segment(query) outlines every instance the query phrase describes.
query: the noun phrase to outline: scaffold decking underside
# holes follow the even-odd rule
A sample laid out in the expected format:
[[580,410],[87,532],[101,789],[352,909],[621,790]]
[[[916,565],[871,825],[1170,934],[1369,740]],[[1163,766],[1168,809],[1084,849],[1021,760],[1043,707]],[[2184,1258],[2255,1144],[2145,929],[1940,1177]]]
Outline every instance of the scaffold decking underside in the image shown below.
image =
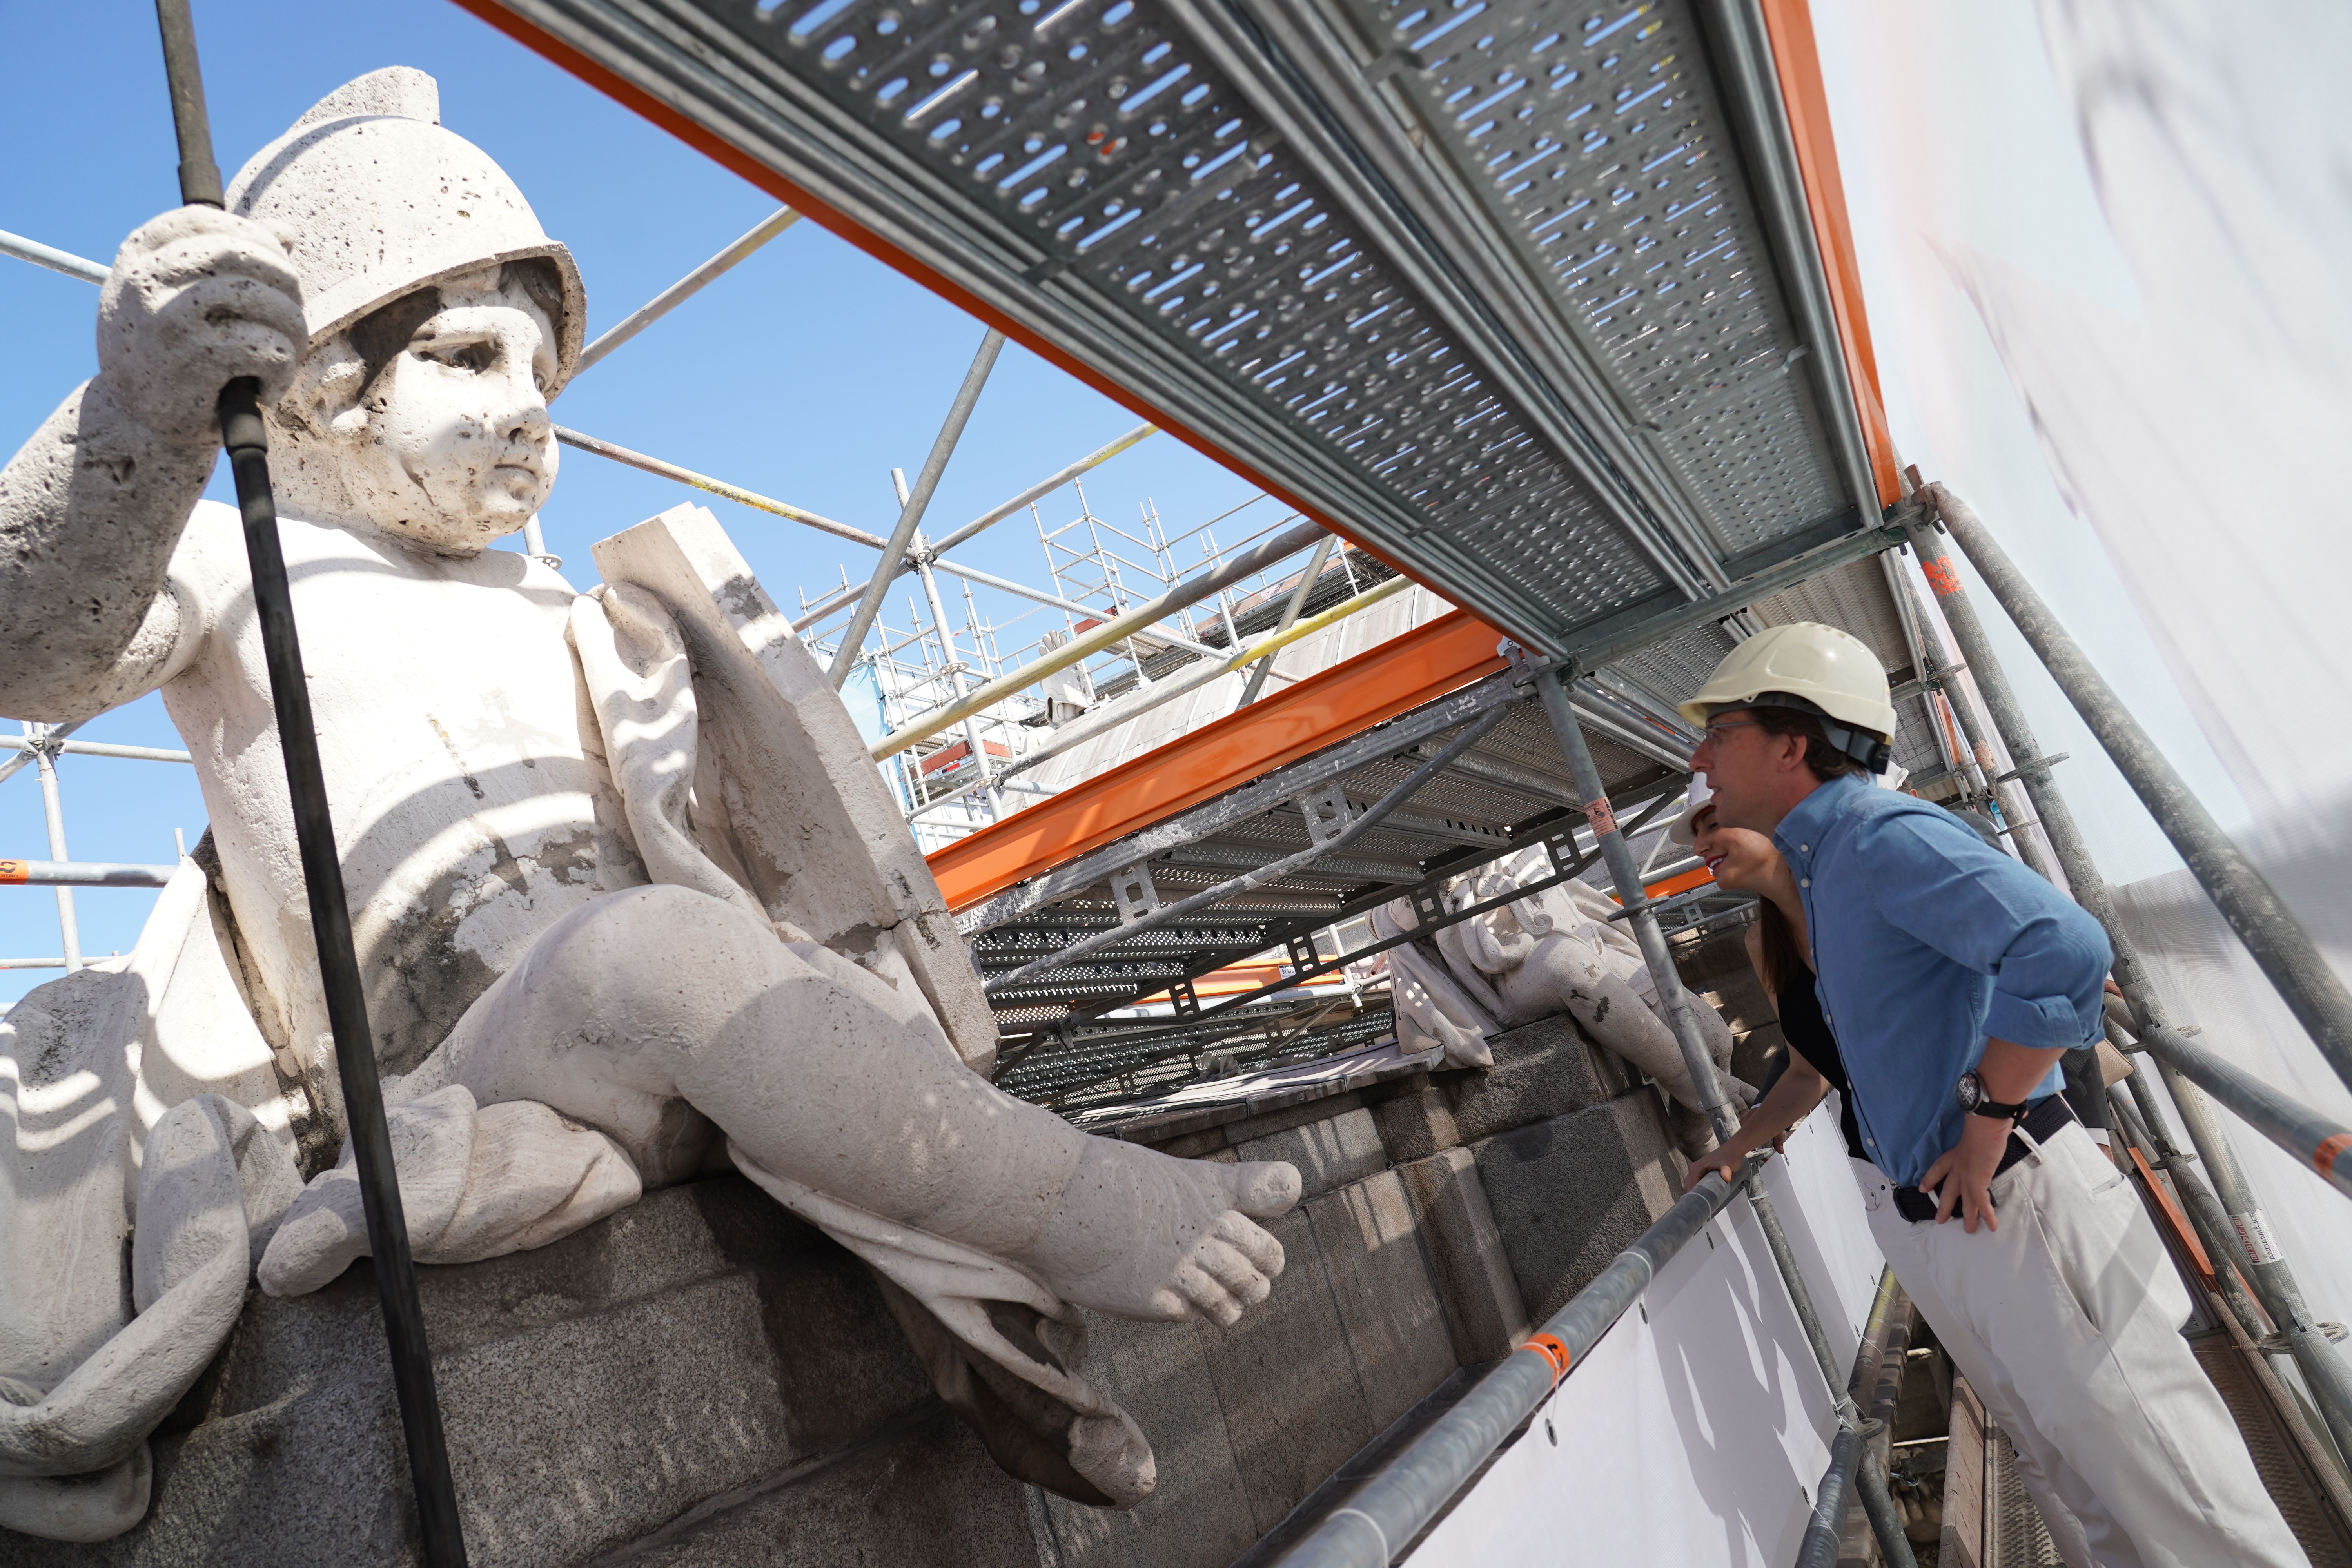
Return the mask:
[[1832,276],[1817,247],[1763,13],[1733,2],[1567,7],[1520,0],[468,0],[478,10],[895,263],[1007,323],[1021,338],[1537,650],[1560,655],[1724,592],[1812,547],[1878,524],[1894,488],[1891,455],[1860,420]]

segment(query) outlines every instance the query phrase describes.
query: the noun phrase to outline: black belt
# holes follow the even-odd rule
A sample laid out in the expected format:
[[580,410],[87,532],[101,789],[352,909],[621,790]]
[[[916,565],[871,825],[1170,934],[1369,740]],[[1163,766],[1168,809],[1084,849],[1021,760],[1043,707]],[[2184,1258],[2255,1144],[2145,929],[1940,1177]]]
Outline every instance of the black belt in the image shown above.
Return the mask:
[[[2033,1103],[2018,1126],[2037,1143],[2045,1143],[2077,1119],[2063,1095],[2053,1093]],[[1938,1196],[1914,1186],[1903,1185],[1892,1189],[1897,1213],[1906,1219],[1916,1223],[1937,1219],[1939,1208]],[[2014,1131],[2009,1137],[2002,1157],[1994,1173],[1996,1178],[2032,1152],[2032,1147]]]

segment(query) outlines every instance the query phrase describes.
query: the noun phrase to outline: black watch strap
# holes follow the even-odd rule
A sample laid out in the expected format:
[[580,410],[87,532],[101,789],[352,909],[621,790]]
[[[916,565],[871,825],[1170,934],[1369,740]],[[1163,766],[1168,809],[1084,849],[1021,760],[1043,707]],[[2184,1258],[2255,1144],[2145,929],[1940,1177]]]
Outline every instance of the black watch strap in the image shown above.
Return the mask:
[[1982,1078],[1974,1068],[1962,1074],[1955,1091],[1963,1108],[1971,1114],[2019,1122],[2027,1116],[2030,1102],[2001,1102],[1991,1100],[1986,1096]]

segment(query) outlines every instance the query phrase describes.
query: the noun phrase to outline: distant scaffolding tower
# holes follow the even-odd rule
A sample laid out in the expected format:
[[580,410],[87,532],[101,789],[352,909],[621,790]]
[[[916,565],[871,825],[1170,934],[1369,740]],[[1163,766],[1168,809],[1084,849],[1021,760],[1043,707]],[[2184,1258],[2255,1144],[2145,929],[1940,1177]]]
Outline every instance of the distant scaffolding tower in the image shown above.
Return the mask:
[[[68,738],[79,724],[48,725],[26,721],[18,736],[0,736],[0,753],[14,752],[0,760],[0,782],[30,765],[37,770],[43,799],[49,859],[0,858],[0,885],[47,886],[55,889],[60,951],[57,955],[0,957],[0,969],[78,970],[85,966],[73,890],[76,887],[162,888],[176,869],[176,864],[128,864],[72,861],[68,851],[58,757],[68,753],[131,760],[190,763],[190,753],[179,750],[79,742]],[[173,839],[182,858],[186,853],[183,833],[174,827]]]
[[[910,551],[902,623],[878,616],[842,693],[863,734],[873,742],[1163,594],[1185,576],[1222,565],[1231,555],[1297,519],[1276,514],[1262,493],[1189,531],[1172,534],[1150,499],[1139,503],[1134,531],[1094,513],[1082,479],[1071,482],[1078,510],[1067,522],[1049,523],[1038,500],[1027,505],[1047,568],[1045,591],[1002,584],[1037,604],[1002,622],[983,616],[968,578],[958,577],[962,611],[958,625],[928,548]],[[1235,584],[979,711],[963,722],[885,759],[881,769],[924,852],[928,853],[992,823],[1045,789],[1007,773],[1057,725],[1238,645],[1237,607],[1269,598],[1278,569]],[[839,584],[814,596],[803,589],[796,626],[821,663],[833,658],[856,593],[845,574]],[[1217,529],[1247,535],[1221,547]],[[1004,647],[1016,626],[1026,640]]]

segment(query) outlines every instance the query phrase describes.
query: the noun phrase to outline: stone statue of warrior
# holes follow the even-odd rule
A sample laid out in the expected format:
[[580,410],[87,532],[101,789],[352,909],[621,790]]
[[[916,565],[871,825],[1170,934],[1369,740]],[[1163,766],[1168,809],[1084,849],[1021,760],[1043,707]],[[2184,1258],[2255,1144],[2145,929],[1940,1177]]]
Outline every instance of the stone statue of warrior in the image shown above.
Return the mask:
[[[1267,1294],[1283,1250],[1257,1224],[1297,1199],[1291,1166],[1192,1163],[1091,1136],[990,1086],[994,1036],[971,965],[842,709],[703,514],[661,534],[583,596],[543,560],[489,547],[543,506],[558,471],[549,406],[578,363],[585,305],[575,265],[489,158],[440,124],[431,79],[392,68],[331,93],[237,175],[226,210],[176,209],[126,239],[99,307],[100,366],[0,472],[0,714],[67,723],[159,689],[193,757],[211,820],[210,854],[183,866],[131,959],[45,985],[0,1024],[0,1098],[18,1132],[0,1163],[0,1526],[70,1540],[125,1530],[147,1507],[146,1437],[223,1342],[252,1270],[276,1294],[315,1289],[365,1250],[304,891],[236,516],[198,498],[216,458],[215,394],[232,377],[260,378],[291,590],[416,1256],[426,1263],[472,1260],[551,1241],[660,1185],[728,1163],[870,1262],[899,1309],[943,1324],[982,1377],[1029,1391],[995,1407],[1046,1411],[1026,1478],[1093,1503],[1130,1504],[1151,1489],[1152,1458],[1133,1421],[1084,1382],[1081,1308],[1137,1319],[1232,1321]],[[706,573],[614,574],[656,547]]]

